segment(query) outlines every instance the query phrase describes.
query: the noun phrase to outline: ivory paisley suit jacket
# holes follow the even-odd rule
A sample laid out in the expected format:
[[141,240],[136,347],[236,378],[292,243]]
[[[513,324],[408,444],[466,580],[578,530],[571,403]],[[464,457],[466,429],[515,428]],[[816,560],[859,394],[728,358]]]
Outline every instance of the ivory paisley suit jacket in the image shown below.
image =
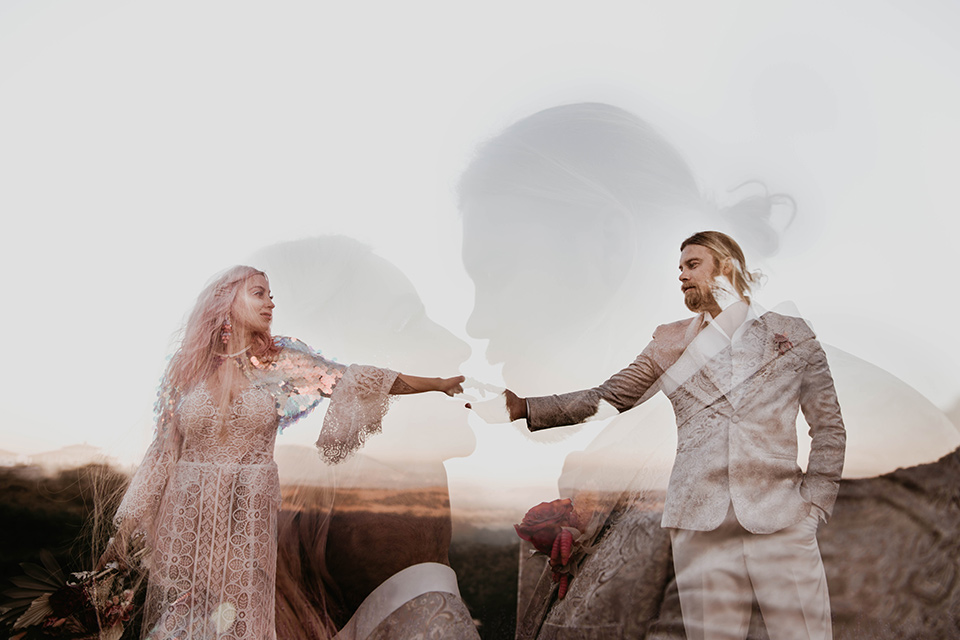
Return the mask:
[[[740,524],[751,533],[772,533],[801,521],[814,503],[830,515],[836,497],[844,461],[845,432],[837,397],[825,354],[808,325],[801,319],[768,312],[751,322],[734,346],[701,316],[657,327],[652,340],[634,362],[597,387],[567,394],[528,398],[528,427],[533,430],[582,422],[594,414],[604,401],[623,413],[662,390],[673,404],[678,430],[677,453],[667,492],[661,526],[709,532],[722,524],[731,501]],[[806,473],[797,465],[798,449],[796,423],[799,409],[803,411],[812,440]]]

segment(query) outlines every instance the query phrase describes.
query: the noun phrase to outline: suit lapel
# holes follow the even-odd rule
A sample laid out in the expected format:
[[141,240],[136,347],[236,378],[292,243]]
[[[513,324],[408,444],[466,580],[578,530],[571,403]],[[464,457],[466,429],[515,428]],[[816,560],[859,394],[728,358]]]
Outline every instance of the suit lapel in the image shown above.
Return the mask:
[[785,344],[792,348],[787,335],[778,343],[765,314],[752,322],[740,339],[738,348],[747,351],[738,357],[737,367],[733,367],[732,349],[729,341],[719,328],[705,323],[702,315],[688,327],[686,337],[694,334],[676,362],[668,368],[663,377],[663,390],[668,396],[681,387],[707,406],[723,396],[730,398],[756,373],[780,356]]
[[740,383],[748,379],[781,355],[780,349],[769,321],[765,315],[758,318],[745,332],[742,339],[743,350],[749,351],[745,358],[745,368],[742,375],[738,376]]
[[710,404],[722,395],[722,381],[715,371],[715,364],[712,360],[725,349],[729,349],[729,344],[725,337],[719,334],[719,328],[708,326],[702,313],[688,328],[684,337],[686,342],[679,356],[665,371],[661,379],[661,386],[667,397],[682,388],[705,404]]

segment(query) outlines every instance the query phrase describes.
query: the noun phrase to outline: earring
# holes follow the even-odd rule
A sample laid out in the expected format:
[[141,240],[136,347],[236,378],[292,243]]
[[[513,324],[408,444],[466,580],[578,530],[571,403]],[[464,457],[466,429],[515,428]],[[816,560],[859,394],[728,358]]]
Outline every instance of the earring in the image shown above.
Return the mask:
[[220,335],[221,340],[224,345],[228,344],[232,335],[232,326],[228,315],[226,319],[225,319],[221,328]]

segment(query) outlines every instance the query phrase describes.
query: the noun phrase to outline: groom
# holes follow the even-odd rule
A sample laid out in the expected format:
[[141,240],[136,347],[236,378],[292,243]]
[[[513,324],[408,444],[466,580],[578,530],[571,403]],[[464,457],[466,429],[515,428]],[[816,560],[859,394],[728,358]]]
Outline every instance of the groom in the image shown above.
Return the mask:
[[[828,517],[834,504],[843,467],[845,432],[829,367],[819,342],[803,320],[760,310],[750,303],[749,293],[756,276],[747,270],[742,250],[733,238],[713,230],[695,234],[681,243],[680,280],[686,306],[698,316],[658,327],[650,343],[633,363],[596,388],[560,395],[524,398],[505,392],[511,420],[526,418],[530,431],[578,423],[611,407],[623,413],[662,390],[673,404],[678,430],[678,448],[664,506],[662,526],[670,530],[681,609],[688,639],[745,638],[755,594],[771,640],[832,638],[828,589],[816,537],[817,525]],[[805,474],[797,465],[796,419],[799,408],[810,426],[811,448]]]

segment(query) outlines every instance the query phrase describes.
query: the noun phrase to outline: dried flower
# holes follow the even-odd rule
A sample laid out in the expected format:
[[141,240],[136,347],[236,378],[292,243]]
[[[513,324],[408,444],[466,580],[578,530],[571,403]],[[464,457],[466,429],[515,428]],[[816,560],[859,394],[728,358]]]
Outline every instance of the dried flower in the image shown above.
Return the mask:
[[773,337],[776,346],[780,355],[784,354],[788,351],[793,348],[793,345],[785,334],[775,333]]
[[51,594],[48,601],[54,616],[58,618],[62,618],[72,614],[83,609],[92,606],[82,584],[66,584]]

